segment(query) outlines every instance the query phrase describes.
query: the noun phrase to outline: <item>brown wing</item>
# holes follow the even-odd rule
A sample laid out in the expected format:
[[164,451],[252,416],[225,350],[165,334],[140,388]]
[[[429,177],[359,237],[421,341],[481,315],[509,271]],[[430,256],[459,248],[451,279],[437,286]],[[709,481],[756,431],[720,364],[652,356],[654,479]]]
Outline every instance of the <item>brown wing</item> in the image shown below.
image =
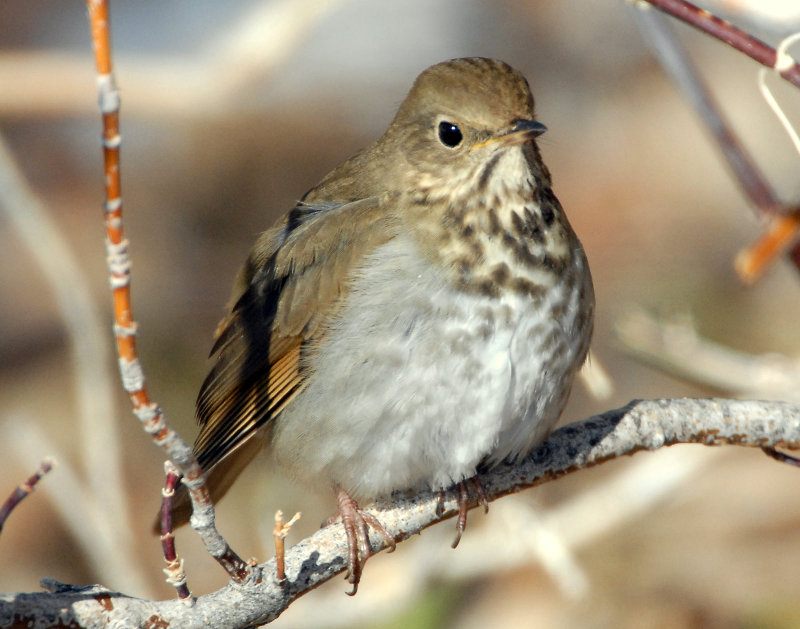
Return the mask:
[[240,294],[231,311],[220,324],[212,354],[215,361],[199,392],[196,410],[201,429],[194,448],[200,463],[211,476],[211,487],[215,500],[222,495],[259,448],[243,447],[257,431],[279,413],[305,386],[307,374],[302,358],[310,343],[324,333],[324,323],[345,291],[350,271],[366,253],[392,237],[396,231],[396,223],[384,210],[387,205],[374,198],[345,204],[300,204],[278,226],[261,237],[240,278]]

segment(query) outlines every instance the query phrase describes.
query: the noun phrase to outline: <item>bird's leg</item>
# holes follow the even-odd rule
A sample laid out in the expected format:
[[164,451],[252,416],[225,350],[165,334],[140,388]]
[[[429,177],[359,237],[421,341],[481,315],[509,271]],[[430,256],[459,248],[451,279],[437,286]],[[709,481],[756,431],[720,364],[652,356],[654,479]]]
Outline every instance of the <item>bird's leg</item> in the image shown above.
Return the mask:
[[356,594],[362,571],[363,566],[370,554],[365,522],[359,515],[359,508],[356,502],[343,490],[337,490],[337,502],[343,525],[346,534],[348,547],[348,580],[354,587],[348,594],[352,596]]
[[[458,514],[456,524],[456,537],[451,546],[455,549],[458,545],[463,534],[466,528],[467,518],[467,514],[470,504],[470,495],[469,491],[470,486],[477,496],[479,502],[484,508],[485,513],[488,513],[489,506],[486,494],[477,476],[474,476],[456,484],[457,496]],[[439,506],[437,506],[437,512],[443,501],[440,496]]]
[[456,537],[451,546],[455,549],[458,545],[464,531],[465,531],[467,519],[467,512],[469,504],[469,491],[465,481],[461,481],[456,484],[457,495],[458,515],[456,523]]
[[471,484],[473,490],[477,496],[479,504],[484,507],[484,513],[488,515],[489,509],[489,503],[487,495],[480,481],[477,476],[475,476],[465,481]]
[[435,515],[440,518],[444,513],[444,502],[446,495],[445,489],[443,488],[437,492],[437,504],[435,510]]
[[336,494],[339,512],[347,539],[348,547],[348,582],[352,584],[353,588],[348,594],[352,596],[356,594],[364,566],[371,553],[368,534],[368,526],[380,534],[383,538],[391,552],[397,547],[395,541],[376,517],[360,508],[354,499],[344,489],[336,488]]

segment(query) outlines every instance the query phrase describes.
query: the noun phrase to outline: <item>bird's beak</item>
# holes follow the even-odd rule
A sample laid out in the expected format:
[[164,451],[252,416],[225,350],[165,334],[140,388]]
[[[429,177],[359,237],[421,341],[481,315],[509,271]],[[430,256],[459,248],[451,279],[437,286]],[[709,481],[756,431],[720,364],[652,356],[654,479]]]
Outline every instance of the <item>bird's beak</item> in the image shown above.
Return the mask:
[[496,143],[502,146],[510,146],[523,144],[541,135],[547,131],[547,127],[543,124],[535,120],[524,120],[516,120],[514,126],[510,132],[497,137],[493,137],[483,142],[473,145],[472,149],[481,147]]

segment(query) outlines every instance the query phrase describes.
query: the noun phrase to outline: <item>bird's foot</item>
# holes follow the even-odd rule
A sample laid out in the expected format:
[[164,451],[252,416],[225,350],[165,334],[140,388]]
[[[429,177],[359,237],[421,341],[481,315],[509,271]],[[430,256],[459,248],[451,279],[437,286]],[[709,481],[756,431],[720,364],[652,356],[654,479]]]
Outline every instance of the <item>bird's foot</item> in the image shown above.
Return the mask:
[[347,594],[351,596],[356,594],[365,563],[371,555],[368,533],[368,526],[381,535],[389,548],[389,552],[395,551],[396,545],[395,540],[386,530],[377,518],[370,513],[361,509],[353,498],[346,492],[339,488],[336,492],[339,513],[344,527],[348,545],[348,581],[354,588]]
[[[467,518],[467,514],[470,504],[470,488],[474,491],[480,504],[484,507],[484,512],[488,513],[489,507],[488,500],[483,487],[477,477],[477,476],[458,482],[455,486],[457,496],[458,514],[456,524],[456,537],[451,546],[455,549],[458,545],[463,534],[466,528]],[[437,515],[443,515],[443,504],[445,496],[444,489],[439,494],[439,500],[436,509]]]

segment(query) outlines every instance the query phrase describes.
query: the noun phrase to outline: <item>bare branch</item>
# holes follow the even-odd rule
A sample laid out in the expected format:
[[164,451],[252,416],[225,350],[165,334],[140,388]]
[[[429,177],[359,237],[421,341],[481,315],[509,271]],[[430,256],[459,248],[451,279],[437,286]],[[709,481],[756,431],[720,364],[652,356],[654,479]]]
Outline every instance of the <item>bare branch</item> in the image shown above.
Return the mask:
[[[727,121],[678,40],[663,17],[658,12],[635,10],[634,14],[639,26],[663,67],[693,106],[712,135],[734,176],[746,195],[761,214],[769,215],[770,225],[759,240],[739,253],[733,265],[743,282],[750,284],[757,280],[772,262],[795,243],[800,225],[797,206],[783,203],[747,151]],[[697,9],[703,20],[719,25],[722,32],[730,31],[759,43],[755,39],[716,17]],[[800,245],[795,245],[789,256],[796,268],[800,270]],[[774,51],[777,65],[780,55]],[[695,16],[690,10],[686,15]],[[709,32],[715,37],[719,33]]]
[[284,522],[282,510],[278,510],[275,515],[275,526],[273,530],[273,538],[276,552],[275,556],[276,566],[276,578],[279,583],[285,582],[285,540],[293,525],[301,517],[301,513],[296,513],[288,522]]
[[165,464],[165,470],[166,474],[165,485],[162,491],[161,524],[161,535],[162,551],[166,566],[163,570],[167,577],[167,582],[175,588],[180,599],[186,599],[192,596],[187,584],[187,579],[182,559],[178,557],[175,546],[172,522],[172,499],[177,484],[180,480],[180,474],[169,459]]
[[755,37],[724,20],[684,0],[644,0],[649,4],[691,26],[729,45],[766,67],[776,69],[780,76],[794,85],[800,88],[800,65],[787,55],[780,56],[775,49]]
[[664,17],[659,12],[635,10],[633,14],[646,42],[650,45],[662,66],[695,109],[716,141],[722,154],[742,188],[755,207],[763,211],[775,210],[781,204],[762,172],[758,168],[733,130],[723,116],[717,104]]
[[670,321],[659,320],[640,310],[624,316],[616,325],[616,334],[626,350],[636,358],[665,372],[718,390],[739,397],[800,401],[797,385],[800,380],[800,364],[798,360],[776,354],[752,355],[736,351],[702,337],[686,317]]
[[[108,351],[107,331],[92,299],[88,281],[70,245],[24,176],[4,138],[0,133],[0,213],[6,217],[19,242],[23,243],[45,277],[67,334],[72,361],[77,404],[75,414],[80,433],[81,453],[79,457],[84,481],[92,490],[81,493],[82,501],[55,501],[66,522],[78,525],[73,530],[77,539],[90,543],[84,546],[86,556],[94,558],[93,564],[100,574],[127,574],[125,585],[143,593],[149,589],[131,551],[133,536],[128,505],[122,492],[107,492],[107,486],[123,487],[121,444],[113,400],[114,380],[107,361]],[[78,530],[86,525],[81,518],[88,512],[104,515],[94,521],[103,540],[115,540],[95,555],[90,546],[97,547],[96,538],[89,540]],[[2,431],[7,435],[21,431],[31,436],[35,432],[32,426],[15,427],[11,421],[6,421]],[[49,446],[24,452],[17,449],[18,456],[29,456],[37,461],[43,451],[58,454]],[[77,479],[81,474],[69,475],[70,466],[67,462],[61,469],[59,487],[67,476]],[[113,560],[108,559],[112,547],[116,549]],[[58,455],[58,460],[65,461],[69,458]],[[106,558],[97,562],[100,555]]]
[[[682,443],[800,449],[800,405],[783,402],[741,401],[722,399],[664,399],[632,402],[625,406],[566,426],[552,433],[548,439],[520,463],[505,464],[479,477],[489,501],[625,455]],[[347,568],[347,544],[341,526],[328,526],[285,552],[286,581],[277,582],[275,559],[260,566],[262,578],[230,583],[217,592],[196,599],[192,605],[177,600],[158,602],[140,600],[95,586],[87,591],[50,584],[51,593],[10,594],[0,597],[0,626],[13,620],[21,624],[43,618],[58,618],[65,624],[104,626],[121,623],[134,625],[166,623],[170,626],[213,626],[246,627],[273,621],[296,599]],[[446,497],[442,516],[437,515],[438,493],[425,491],[410,497],[396,497],[393,502],[376,506],[370,511],[399,542],[458,512],[455,494]],[[382,550],[386,544],[380,534],[369,537],[373,553]]]
[[231,548],[215,527],[213,505],[205,483],[205,476],[190,447],[167,423],[161,409],[152,401],[146,388],[144,372],[138,357],[135,340],[138,327],[133,317],[130,289],[131,276],[128,243],[123,231],[120,168],[121,137],[119,127],[120,98],[113,72],[111,53],[108,4],[107,0],[87,0],[87,5],[97,72],[97,82],[103,127],[103,151],[105,175],[105,214],[107,261],[114,304],[114,329],[122,384],[144,429],[164,451],[184,478],[193,506],[192,525],[205,544],[207,550],[234,579],[241,580],[248,576],[250,571],[247,565]]
[[52,469],[55,463],[50,457],[46,457],[41,463],[35,472],[24,482],[17,487],[0,507],[0,532],[2,532],[3,526],[11,513],[34,489],[39,480]]

